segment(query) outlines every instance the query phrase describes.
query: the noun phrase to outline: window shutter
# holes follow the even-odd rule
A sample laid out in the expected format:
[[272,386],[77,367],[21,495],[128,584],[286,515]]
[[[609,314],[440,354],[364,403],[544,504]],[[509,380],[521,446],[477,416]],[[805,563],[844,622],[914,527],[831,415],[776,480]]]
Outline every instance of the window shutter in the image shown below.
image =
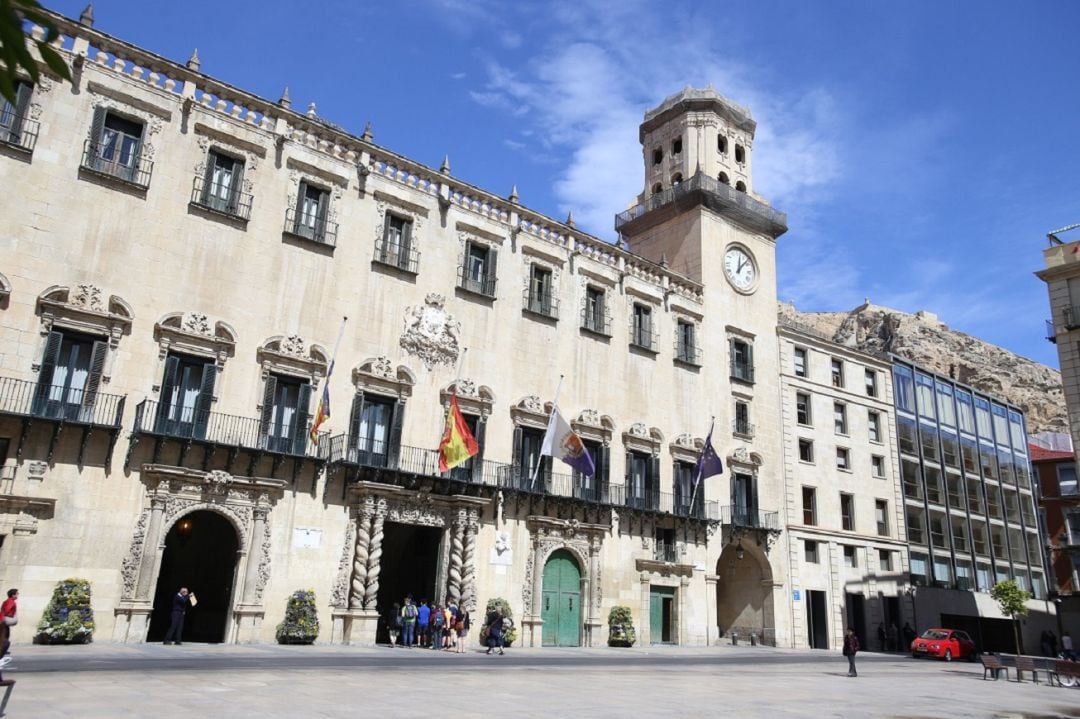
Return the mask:
[[624,490],[627,498],[634,496],[633,479],[632,467],[633,467],[633,453],[628,451],[625,454]]
[[468,287],[467,281],[469,277],[469,269],[471,254],[472,242],[467,240],[464,247],[464,254],[462,258],[460,269],[460,287]]
[[243,185],[244,163],[240,160],[234,160],[233,167],[233,171],[232,184],[229,202],[229,211],[235,214],[239,214],[240,197]]
[[[647,480],[647,486],[646,491],[658,502],[659,498],[660,482],[660,460],[659,456],[650,456],[649,473]],[[658,504],[654,505],[658,507]]]
[[[100,144],[103,138],[105,118],[107,113],[106,107],[101,106],[96,106],[94,110],[90,132],[90,140],[97,145]],[[100,146],[98,146],[97,151],[100,152]]]
[[594,459],[596,472],[595,477],[599,501],[604,502],[609,502],[610,468],[610,448],[605,445],[601,445],[597,451],[597,455]]
[[483,483],[484,479],[483,472],[485,443],[486,423],[485,418],[482,416],[477,418],[476,429],[474,436],[478,445],[478,453],[473,457],[472,466],[472,481],[475,483]]
[[753,374],[754,367],[753,352],[753,344],[749,342],[746,344],[747,350],[747,377],[752,381],[754,377]]
[[20,82],[17,87],[16,94],[16,102],[14,108],[14,115],[10,127],[10,141],[14,143],[20,143],[22,126],[29,104],[32,93],[32,86],[27,83]]
[[517,476],[511,478],[512,486],[521,486],[521,477],[523,465],[523,428],[519,425],[515,425],[513,433],[512,454],[512,464],[511,471]]
[[350,461],[356,461],[355,453],[359,445],[359,434],[364,408],[364,392],[358,391],[354,397],[351,409],[348,439],[348,449],[351,456]]
[[329,203],[329,192],[317,189],[318,197],[315,232],[316,238],[320,241],[324,241],[326,238],[328,209]]
[[488,263],[486,269],[484,280],[484,293],[494,297],[496,290],[496,286],[497,276],[496,272],[497,268],[497,252],[496,248],[492,247],[488,249]]
[[384,215],[383,231],[381,241],[378,245],[380,247],[379,256],[379,260],[386,263],[391,256],[390,237],[391,239],[391,214],[387,211]]
[[295,214],[293,224],[291,231],[295,234],[301,234],[303,230],[303,222],[305,202],[307,194],[307,181],[300,181],[295,207]]
[[63,341],[63,332],[51,331],[47,339],[39,373],[37,390],[33,400],[33,414],[40,414],[44,409],[45,403],[50,395],[50,391],[56,367],[59,361],[59,357]]
[[218,156],[215,151],[211,150],[207,154],[206,165],[204,175],[204,183],[200,201],[202,204],[207,205],[211,202],[210,198],[214,195],[213,188],[214,175],[218,162]]
[[401,245],[398,252],[398,263],[400,268],[407,269],[409,265],[409,259],[411,243],[411,234],[413,226],[413,221],[408,221],[403,223],[401,239]]
[[402,431],[405,408],[405,400],[399,400],[394,403],[389,435],[388,439],[387,458],[387,466],[391,468],[397,468],[400,459]]
[[262,403],[260,421],[260,439],[265,439],[267,444],[272,444],[269,441],[271,434],[277,387],[277,378],[272,375],[268,375],[265,381]]
[[736,376],[736,369],[737,365],[736,358],[735,341],[729,339],[729,352],[730,374],[732,376]]
[[155,434],[166,433],[168,418],[170,414],[172,394],[178,382],[179,358],[171,354],[166,360],[159,396],[157,416],[155,420]]
[[305,456],[308,444],[310,416],[310,405],[313,389],[311,383],[305,382],[299,388],[294,424],[293,453],[298,456]]
[[93,420],[93,410],[103,373],[105,360],[108,352],[108,345],[106,341],[97,340],[93,344],[89,372],[84,391],[82,405],[87,414],[86,420]]
[[140,137],[136,140],[132,149],[131,162],[130,166],[124,170],[126,175],[125,179],[131,182],[138,182],[139,178],[139,173],[141,158],[141,154],[143,147],[143,140],[140,132]]
[[217,368],[212,360],[204,364],[201,380],[199,393],[196,399],[193,432],[193,437],[199,439],[205,439],[209,423],[211,406],[216,378]]

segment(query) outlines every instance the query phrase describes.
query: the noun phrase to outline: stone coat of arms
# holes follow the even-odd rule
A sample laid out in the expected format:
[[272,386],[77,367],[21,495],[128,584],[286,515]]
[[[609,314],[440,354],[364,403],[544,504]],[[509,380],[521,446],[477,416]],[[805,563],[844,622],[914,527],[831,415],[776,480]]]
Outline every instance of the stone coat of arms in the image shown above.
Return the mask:
[[459,340],[460,324],[444,310],[445,298],[438,293],[429,293],[423,305],[410,306],[405,312],[405,327],[399,343],[406,353],[419,358],[429,371],[439,365],[454,366],[460,354],[460,344]]

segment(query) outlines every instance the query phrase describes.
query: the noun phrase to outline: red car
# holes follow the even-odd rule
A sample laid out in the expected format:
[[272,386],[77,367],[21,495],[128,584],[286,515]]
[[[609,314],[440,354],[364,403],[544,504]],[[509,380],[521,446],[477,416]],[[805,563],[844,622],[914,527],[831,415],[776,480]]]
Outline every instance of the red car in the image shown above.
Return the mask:
[[911,648],[912,658],[927,656],[942,658],[949,661],[966,657],[970,661],[974,661],[977,653],[974,642],[965,631],[943,628],[930,628],[912,642]]

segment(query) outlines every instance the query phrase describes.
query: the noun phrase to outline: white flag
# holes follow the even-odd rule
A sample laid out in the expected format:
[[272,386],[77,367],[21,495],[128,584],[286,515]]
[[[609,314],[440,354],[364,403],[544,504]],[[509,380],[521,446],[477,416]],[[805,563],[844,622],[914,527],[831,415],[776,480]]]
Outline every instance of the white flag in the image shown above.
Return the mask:
[[558,411],[557,407],[553,407],[540,452],[541,454],[558,458],[585,475],[591,476],[595,475],[595,466],[592,458],[582,441]]

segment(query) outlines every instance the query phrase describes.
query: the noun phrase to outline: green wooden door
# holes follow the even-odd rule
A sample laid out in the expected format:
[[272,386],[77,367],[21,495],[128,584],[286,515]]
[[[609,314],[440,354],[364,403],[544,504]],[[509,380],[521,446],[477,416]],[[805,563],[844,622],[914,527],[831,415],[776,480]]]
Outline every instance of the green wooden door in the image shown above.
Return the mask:
[[650,644],[674,643],[674,619],[673,614],[675,591],[675,587],[650,586]]
[[542,614],[543,626],[542,643],[546,646],[580,646],[581,607],[580,570],[572,556],[567,550],[558,550],[550,556],[544,568],[542,595]]

